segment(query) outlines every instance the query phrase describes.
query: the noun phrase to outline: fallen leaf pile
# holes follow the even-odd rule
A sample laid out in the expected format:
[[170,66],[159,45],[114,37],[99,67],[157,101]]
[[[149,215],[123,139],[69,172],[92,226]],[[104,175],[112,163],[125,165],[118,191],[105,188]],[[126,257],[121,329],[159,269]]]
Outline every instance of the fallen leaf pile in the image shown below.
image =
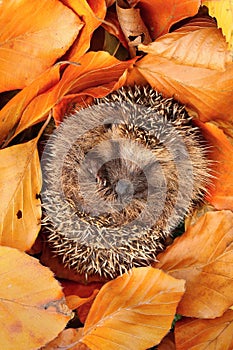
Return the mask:
[[[0,348],[6,350],[54,349],[88,350],[122,349],[142,350],[157,346],[157,350],[233,350],[233,342],[233,122],[233,6],[231,0],[186,0],[78,0],[22,1],[2,0],[0,4],[0,171]],[[68,112],[91,105],[94,98],[103,97],[122,86],[135,84],[144,85],[149,84],[166,97],[174,97],[186,106],[209,145],[208,156],[211,160],[213,180],[202,208],[197,208],[192,217],[186,220],[186,230],[161,253],[153,266],[133,269],[128,273],[107,282],[100,279],[85,285],[82,280],[60,265],[47,252],[46,240],[41,233],[41,209],[40,194],[42,183],[40,159],[38,150],[39,140],[50,120],[58,127]]]

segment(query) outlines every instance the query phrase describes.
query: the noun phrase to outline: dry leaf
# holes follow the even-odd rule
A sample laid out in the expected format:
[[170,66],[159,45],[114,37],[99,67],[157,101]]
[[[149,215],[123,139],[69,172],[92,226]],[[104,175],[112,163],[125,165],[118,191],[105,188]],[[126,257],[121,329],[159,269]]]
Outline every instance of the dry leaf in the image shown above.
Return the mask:
[[41,172],[37,149],[37,138],[25,143],[0,150],[0,190],[1,194],[0,211],[1,215],[0,226],[0,244],[17,248],[21,250],[29,250],[33,244],[40,229],[41,208],[40,201],[38,196],[41,189]]
[[41,0],[35,12],[35,6],[34,2],[27,0],[16,1],[12,0],[4,0],[0,2],[0,43],[1,41],[0,50],[1,74],[0,79],[0,91],[20,89],[28,85],[41,73],[49,67],[60,57],[66,52],[71,45],[78,34],[82,26],[82,22],[70,9],[63,5],[57,0]]
[[[117,15],[120,25],[127,41],[130,47],[138,46],[140,44],[147,44],[151,42],[150,34],[149,33],[141,17],[139,9],[125,7],[125,2],[120,0],[118,0],[116,5]],[[136,53],[136,51],[134,51],[134,56]]]
[[154,345],[159,343],[169,330],[176,310],[177,305],[184,291],[184,281],[172,278],[160,270],[154,269],[151,267],[135,268],[129,272],[107,283],[102,287],[93,304],[90,310],[84,326],[83,338],[81,338],[81,342],[85,344],[93,350],[102,350],[112,348],[121,350],[122,349],[143,350]]
[[86,345],[79,342],[79,339],[82,337],[83,331],[82,327],[78,329],[66,329],[61,332],[56,339],[55,339],[48,344],[40,350],[68,350],[90,350]]
[[211,123],[206,123],[204,124],[200,122],[196,124],[201,128],[203,136],[209,143],[211,147],[209,150],[209,156],[215,163],[212,164],[213,174],[216,178],[212,180],[212,185],[209,189],[209,193],[205,199],[217,209],[229,209],[233,210],[233,171],[232,173],[233,165],[233,145],[229,141],[222,131],[216,126]]
[[173,24],[178,22],[183,19],[196,15],[198,11],[201,1],[199,0],[188,0],[184,1],[176,0],[166,0],[166,2],[163,0],[139,0],[130,2],[132,3],[141,9],[141,15],[147,26],[151,34],[151,37],[154,39],[167,33]]
[[[36,96],[43,94],[50,89],[59,81],[60,77],[60,68],[58,65],[51,68],[45,72],[31,84],[20,92],[15,96],[1,109],[0,114],[0,144],[6,143],[4,144],[7,145],[12,137],[17,126],[24,112],[27,107]],[[33,119],[33,122],[37,122],[41,121],[48,111],[42,110],[38,117],[38,121]],[[33,116],[30,116],[27,125],[30,126],[30,118]]]
[[230,54],[227,50],[227,44],[222,34],[221,30],[217,29],[215,21],[206,17],[201,18],[197,18],[190,21],[179,29],[171,33],[169,33],[159,38],[154,42],[148,45],[139,45],[139,50],[166,58],[176,63],[190,66],[199,67],[225,71],[226,65],[232,61]]
[[201,318],[213,318],[221,316],[233,303],[233,270],[229,267],[233,262],[233,213],[229,211],[208,212],[202,217],[181,236],[176,239],[164,252],[158,255],[159,262],[154,266],[162,269],[174,277],[186,280],[186,291],[178,307],[177,313],[187,316]]
[[169,332],[163,339],[159,345],[158,346],[158,350],[176,350],[175,343],[174,334],[173,332]]
[[202,5],[208,6],[209,10],[209,14],[217,19],[218,26],[222,29],[223,33],[225,36],[228,43],[228,48],[233,51],[233,11],[232,0],[212,0],[208,1],[206,0],[202,0]]
[[180,350],[233,350],[233,311],[229,310],[221,317],[217,318],[213,320],[187,319],[183,319],[176,323],[175,329],[176,349]]
[[105,0],[94,0],[90,1],[82,0],[62,0],[63,3],[69,7],[81,18],[84,23],[84,26],[79,36],[73,46],[70,52],[68,57],[70,61],[78,61],[83,54],[89,49],[91,37],[95,29],[102,24],[102,20],[103,20],[106,14],[106,7]]
[[2,320],[0,330],[1,348],[5,350],[24,350],[37,349],[51,340],[63,329],[70,318],[71,312],[65,304],[61,288],[50,270],[43,266],[35,259],[15,249],[7,247],[0,247],[0,276],[1,280],[0,287],[0,300],[1,318]]
[[126,48],[128,48],[128,44],[123,32],[120,26],[116,13],[112,11],[108,11],[106,15],[105,20],[101,26],[111,34],[118,38],[121,44]]
[[[64,96],[67,96],[67,104],[70,103],[69,97],[72,96],[73,99],[82,96],[85,100],[85,96],[101,97],[107,94],[123,85],[127,76],[124,74],[129,66],[136,60],[125,61],[121,62],[107,53],[101,51],[99,52],[90,52],[84,55],[80,60],[80,66],[74,65],[68,66],[64,72],[60,81],[58,83],[60,72],[59,66],[53,67],[42,75],[29,86],[16,95],[0,112],[0,143],[4,141],[6,145],[17,135],[22,131],[31,126],[45,119],[51,109],[57,104],[56,110],[57,122],[63,118],[64,105],[62,103],[61,113],[59,113],[58,107]],[[18,125],[16,130],[14,130],[16,125]],[[43,84],[44,78],[46,82]]]
[[204,122],[211,120],[215,120],[223,119],[227,121],[232,121],[233,117],[232,105],[233,103],[233,64],[228,64],[227,69],[223,72],[206,68],[194,67],[176,63],[171,60],[155,55],[149,54],[136,63],[136,67],[143,76],[150,84],[154,89],[160,91],[165,96],[170,97],[172,96],[179,101],[198,113],[200,120]]

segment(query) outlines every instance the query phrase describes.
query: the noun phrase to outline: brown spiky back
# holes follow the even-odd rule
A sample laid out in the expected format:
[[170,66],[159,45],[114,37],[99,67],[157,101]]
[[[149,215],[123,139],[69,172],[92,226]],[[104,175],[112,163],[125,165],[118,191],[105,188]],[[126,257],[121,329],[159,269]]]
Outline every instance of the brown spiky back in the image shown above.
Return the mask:
[[97,274],[107,277],[114,277],[135,266],[147,265],[156,259],[157,252],[162,249],[163,241],[191,209],[193,204],[201,200],[209,180],[209,164],[207,160],[204,142],[198,129],[192,125],[192,121],[184,107],[172,99],[166,99],[149,87],[135,87],[133,88],[123,88],[102,99],[96,100],[96,104],[75,113],[64,121],[57,132],[50,140],[43,163],[45,183],[43,194],[44,205],[51,222],[49,240],[56,254],[62,256],[63,262],[76,271],[87,276]]

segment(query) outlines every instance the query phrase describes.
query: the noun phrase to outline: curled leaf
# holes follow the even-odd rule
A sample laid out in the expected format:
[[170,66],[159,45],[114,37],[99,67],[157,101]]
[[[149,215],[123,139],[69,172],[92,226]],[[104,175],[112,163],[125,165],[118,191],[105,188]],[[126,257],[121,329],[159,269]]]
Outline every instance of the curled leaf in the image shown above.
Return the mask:
[[23,250],[29,250],[33,244],[40,229],[41,207],[39,198],[39,194],[41,189],[41,173],[39,159],[37,149],[37,139],[33,139],[32,141],[7,148],[0,151],[0,189],[1,193],[0,212],[0,244],[9,246]]
[[37,260],[15,249],[7,247],[0,247],[0,299],[1,319],[5,321],[1,323],[0,334],[1,344],[2,348],[8,350],[12,349],[23,350],[38,349],[49,341],[56,337],[59,332],[63,330],[71,315],[71,311],[67,307],[64,302],[63,294],[60,286],[49,269],[39,264]]
[[1,64],[0,91],[20,89],[28,85],[41,73],[49,67],[60,57],[66,52],[73,42],[83,25],[80,19],[72,11],[57,0],[45,1],[47,0],[41,0],[39,9],[35,10],[35,4],[29,0],[16,1],[10,0],[4,0],[0,2],[0,60]]
[[224,315],[213,320],[190,319],[190,318],[181,320],[176,323],[175,329],[176,349],[179,350],[203,350],[207,349],[214,350],[231,350],[233,347],[233,311],[229,310]]
[[213,318],[221,316],[233,303],[233,297],[232,293],[233,283],[233,270],[229,268],[233,262],[233,213],[229,211],[221,211],[217,212],[208,212],[197,221],[195,225],[189,227],[187,231],[180,237],[176,238],[172,245],[167,248],[165,252],[159,254],[158,258],[159,262],[155,264],[155,267],[162,269],[174,277],[186,280],[186,290],[184,296],[179,304],[177,312],[185,316],[201,318]]
[[172,278],[160,270],[149,267],[145,268],[136,268],[116,279],[105,284],[101,289],[90,309],[84,328],[83,336],[80,341],[85,344],[93,350],[101,350],[107,348],[142,350],[159,343],[169,330],[176,310],[177,305],[184,291],[184,281]]

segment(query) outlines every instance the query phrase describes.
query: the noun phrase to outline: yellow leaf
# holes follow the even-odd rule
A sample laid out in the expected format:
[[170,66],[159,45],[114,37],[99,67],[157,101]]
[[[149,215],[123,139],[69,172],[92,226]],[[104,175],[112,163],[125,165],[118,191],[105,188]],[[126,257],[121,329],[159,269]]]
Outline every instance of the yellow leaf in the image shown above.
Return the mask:
[[71,315],[71,312],[65,304],[62,290],[58,282],[54,278],[52,272],[47,268],[43,266],[35,259],[22,252],[12,248],[6,247],[0,247],[0,306],[1,316],[0,339],[1,349],[8,350],[24,350],[37,349],[42,346],[55,337],[63,330]]
[[105,284],[100,291],[90,309],[84,328],[83,337],[79,340],[93,350],[99,350],[116,349],[121,350],[130,349],[144,350],[147,348],[159,343],[169,330],[176,311],[177,306],[184,292],[184,281],[172,278],[160,270],[149,267],[144,267],[133,269],[127,273]]
[[155,264],[155,268],[161,268],[173,277],[186,280],[186,290],[184,296],[179,304],[177,312],[185,316],[201,318],[213,318],[221,316],[233,303],[233,270],[231,266],[233,262],[233,213],[230,211],[219,211],[217,212],[208,212],[203,216],[180,237],[175,240],[172,245],[168,247],[166,251],[158,255],[159,262]]
[[69,49],[83,25],[80,19],[67,7],[57,0],[41,0],[39,4],[35,5],[34,1],[26,0],[15,1],[13,0],[4,0],[0,2],[0,63],[1,67],[0,84],[0,91],[20,89],[30,84],[36,77],[50,66]]
[[233,350],[233,311],[229,310],[221,317],[212,320],[208,319],[207,320],[187,318],[177,322],[175,328],[176,350]]
[[10,246],[22,250],[26,250],[30,249],[35,240],[40,228],[41,209],[40,205],[40,201],[38,197],[41,187],[41,173],[37,149],[37,138],[25,143],[0,150],[0,190],[1,194],[0,209],[0,244]]
[[204,0],[203,2],[202,0],[202,5],[208,6],[209,10],[209,14],[217,19],[218,27],[222,29],[223,33],[225,36],[228,43],[228,48],[233,51],[233,4],[232,0],[212,0],[208,1]]

